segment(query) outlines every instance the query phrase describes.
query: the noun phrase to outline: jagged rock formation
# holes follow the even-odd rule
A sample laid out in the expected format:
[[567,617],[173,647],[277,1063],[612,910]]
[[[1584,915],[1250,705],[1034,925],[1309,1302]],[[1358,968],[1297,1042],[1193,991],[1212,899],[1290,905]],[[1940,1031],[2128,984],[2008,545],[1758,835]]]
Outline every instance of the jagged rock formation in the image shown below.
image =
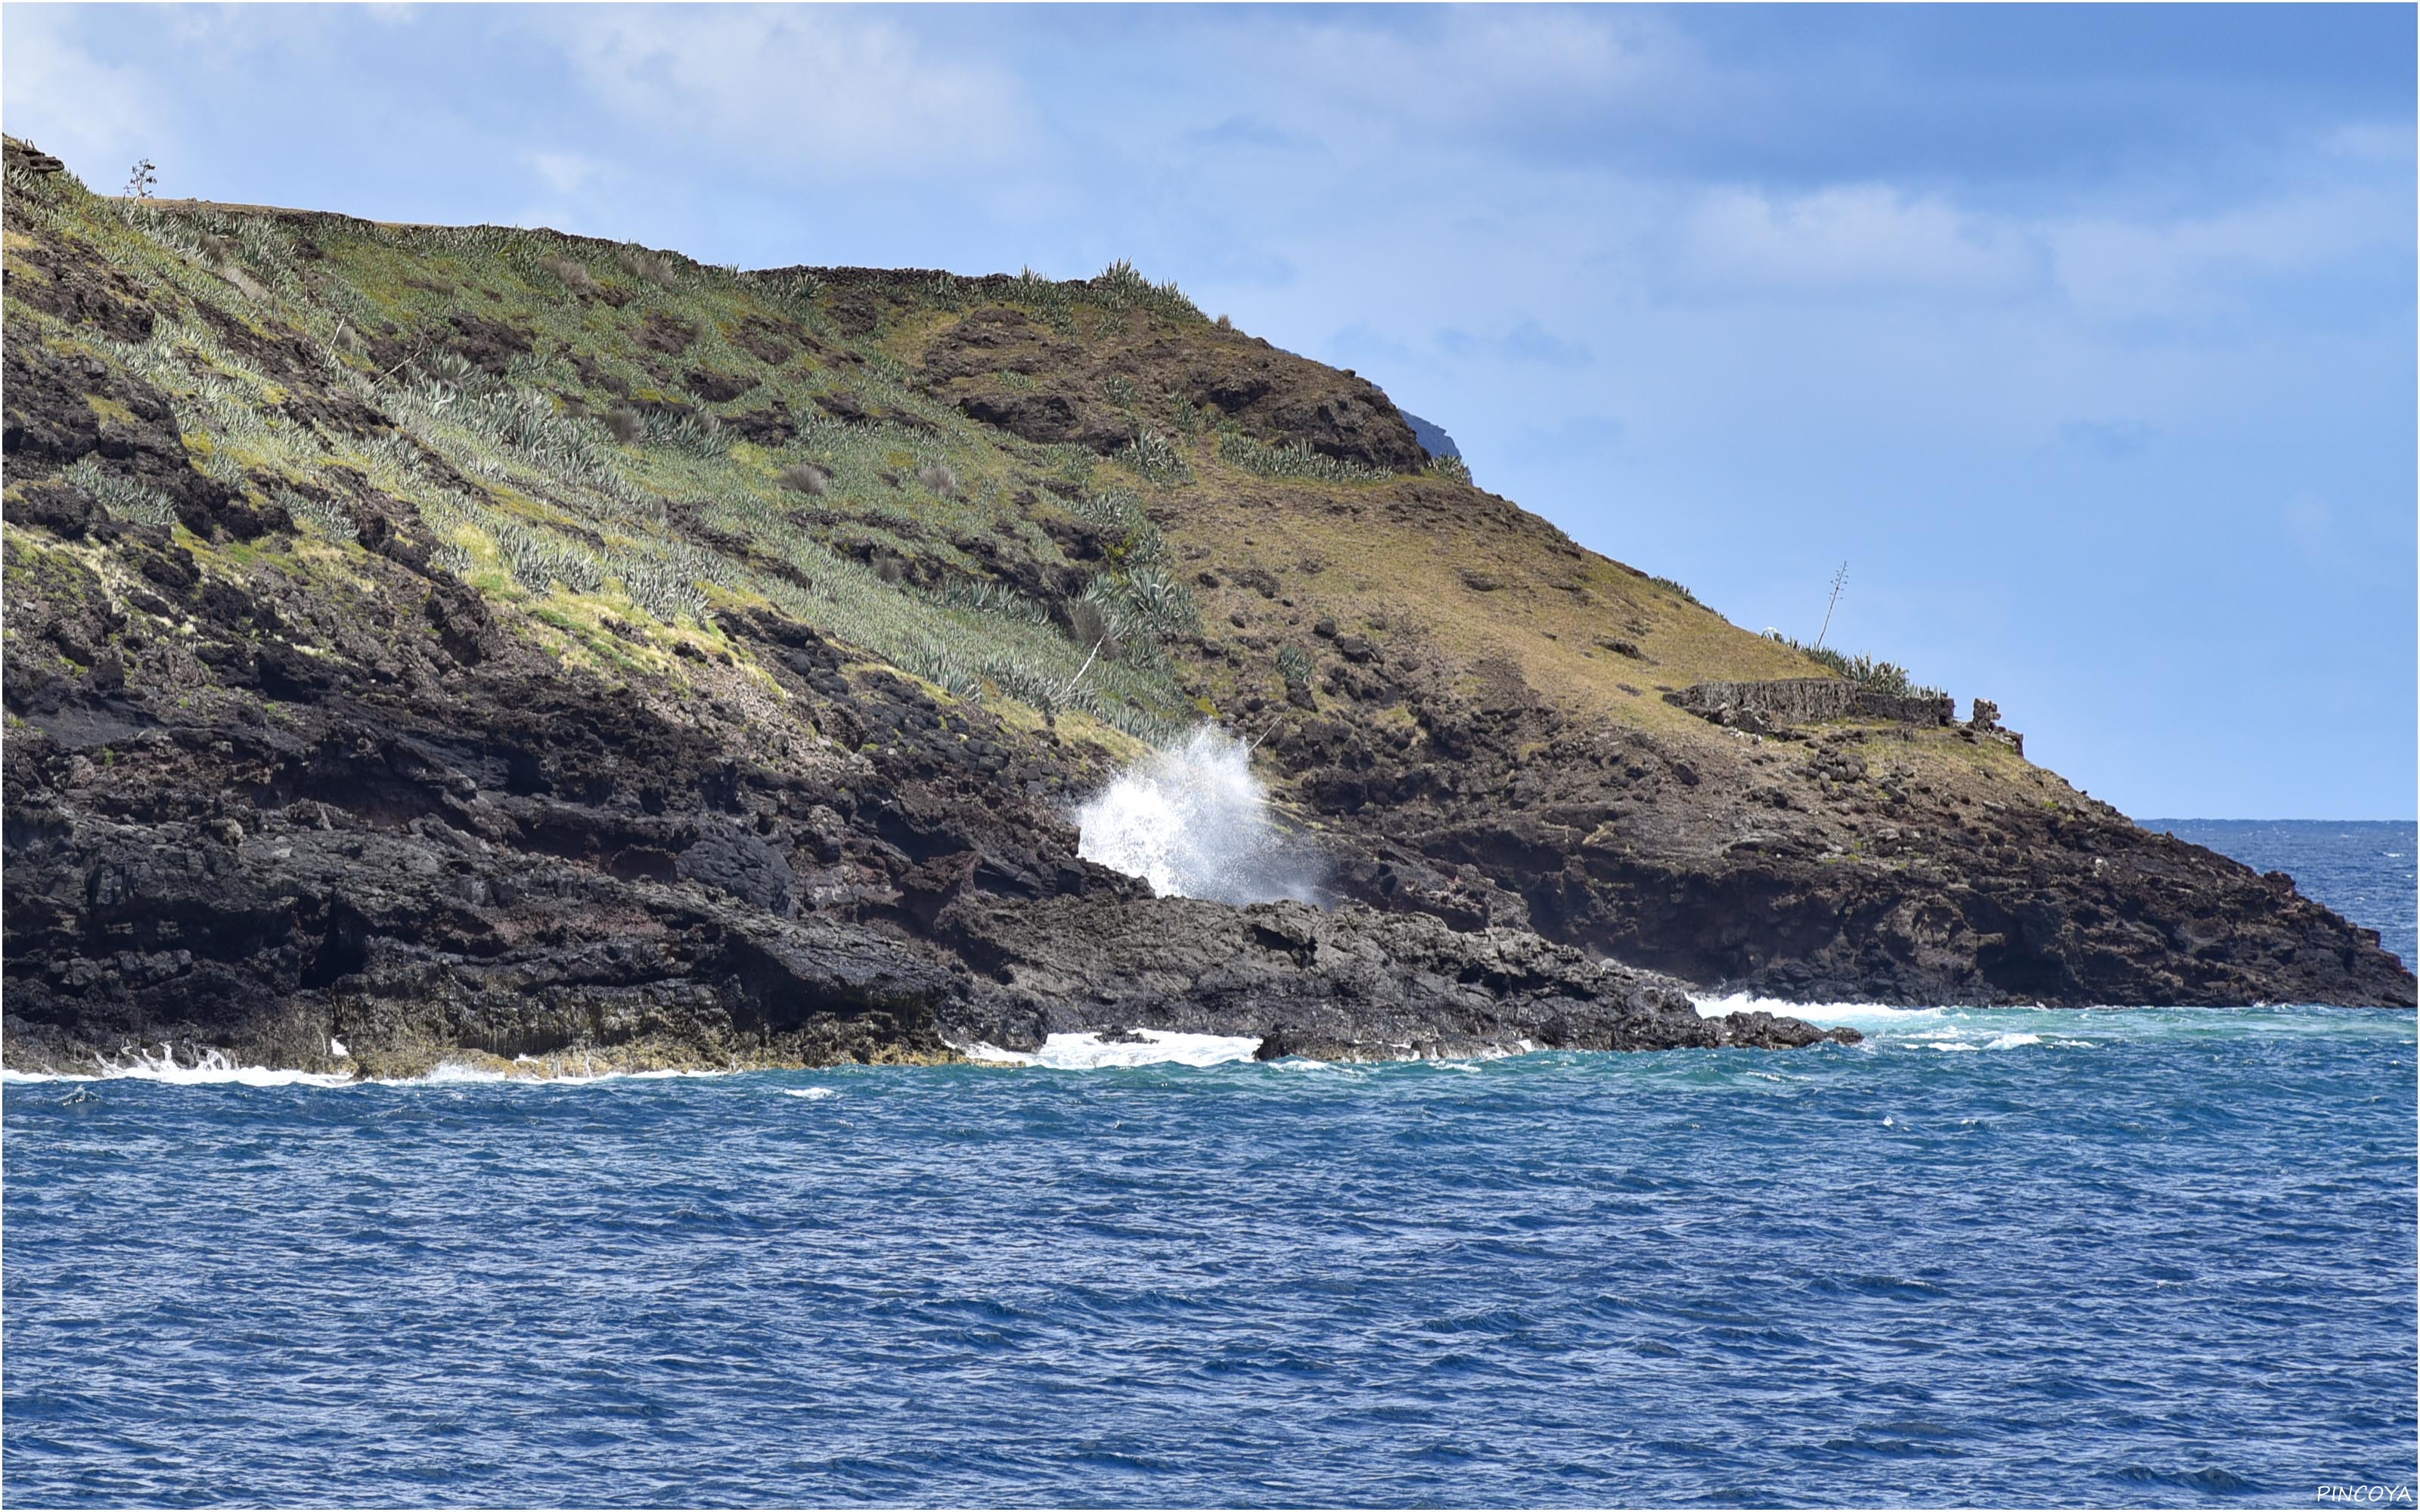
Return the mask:
[[[1237,334],[1122,268],[1084,284],[841,270],[741,274],[552,233],[387,227],[302,212],[111,202],[29,170],[6,184],[6,1059],[53,1065],[162,1040],[277,1062],[401,1072],[457,1054],[706,1065],[934,1057],[976,1039],[1013,1048],[1056,1029],[1167,1027],[1262,1035],[1270,1053],[1364,1056],[1517,1046],[1803,1045],[1817,1035],[1794,1019],[1699,1019],[1678,982],[1808,998],[2051,1002],[2412,1001],[2411,974],[2285,880],[2134,827],[1993,739],[1994,717],[1950,729],[1850,702],[1788,740],[1719,726],[1664,700],[1700,684],[1819,680],[1812,665],[1453,476],[1428,471],[1408,424],[1379,390]],[[1251,734],[1288,822],[1328,858],[1334,910],[1170,901],[1077,857],[1073,804],[1155,742],[1209,716]]]

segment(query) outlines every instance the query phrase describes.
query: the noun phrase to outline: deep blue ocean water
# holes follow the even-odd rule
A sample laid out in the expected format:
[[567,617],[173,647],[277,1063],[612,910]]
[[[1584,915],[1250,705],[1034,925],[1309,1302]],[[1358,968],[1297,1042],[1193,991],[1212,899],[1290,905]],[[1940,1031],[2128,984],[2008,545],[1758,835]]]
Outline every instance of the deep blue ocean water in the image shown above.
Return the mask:
[[0,1361],[0,1494],[10,1504],[2311,1504],[2320,1485],[2416,1483],[2415,1039],[2411,1013],[2331,1010],[1973,1011],[1815,1010],[1873,1036],[1857,1049],[1525,1057],[1481,1063],[877,1070],[555,1084],[446,1080],[394,1087],[15,1079],[5,1087],[5,1361]]

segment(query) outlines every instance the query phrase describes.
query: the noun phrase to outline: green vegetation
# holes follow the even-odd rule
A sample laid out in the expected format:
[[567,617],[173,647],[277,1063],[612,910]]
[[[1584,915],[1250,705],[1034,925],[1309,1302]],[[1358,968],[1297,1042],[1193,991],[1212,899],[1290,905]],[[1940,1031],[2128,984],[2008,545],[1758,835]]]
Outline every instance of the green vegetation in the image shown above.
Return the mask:
[[1219,437],[1219,457],[1262,476],[1303,478],[1320,482],[1347,483],[1386,481],[1395,475],[1384,469],[1338,459],[1315,452],[1308,443],[1297,441],[1276,446],[1261,442],[1232,430]]
[[[346,552],[370,513],[418,525],[435,562],[509,609],[551,625],[613,616],[644,640],[712,634],[716,613],[768,604],[966,700],[1005,697],[1045,710],[1079,709],[1129,734],[1158,739],[1197,717],[1160,642],[1195,628],[1193,597],[1133,492],[1098,488],[1067,504],[1025,486],[1037,477],[1089,482],[1095,459],[1072,448],[1018,443],[927,395],[887,343],[890,328],[844,330],[824,280],[798,270],[750,275],[643,249],[498,227],[421,227],[101,198],[63,175],[46,178],[10,167],[12,227],[128,279],[158,317],[147,339],[123,340],[12,297],[8,320],[159,387],[173,402],[194,462],[259,505],[281,504],[303,535]],[[1021,302],[1054,326],[1128,312],[1206,324],[1183,293],[1120,262],[1090,281],[990,280],[983,299]],[[1075,602],[1108,633],[1087,640],[996,574],[999,561],[1063,562],[1047,526],[1054,514],[1086,518],[1116,541]],[[70,473],[115,515],[171,525],[168,500],[86,462]],[[1177,441],[1149,429],[1114,459],[1155,487],[1193,481]],[[912,290],[907,312],[967,302],[974,282],[941,275]],[[11,234],[10,279],[45,276],[16,255],[29,239]]]
[[1907,670],[1899,664],[1861,655],[1848,655],[1832,648],[1808,646],[1774,631],[1769,638],[1807,656],[1843,678],[1871,691],[1887,696],[1930,698],[1947,696],[1941,688],[1915,683]]

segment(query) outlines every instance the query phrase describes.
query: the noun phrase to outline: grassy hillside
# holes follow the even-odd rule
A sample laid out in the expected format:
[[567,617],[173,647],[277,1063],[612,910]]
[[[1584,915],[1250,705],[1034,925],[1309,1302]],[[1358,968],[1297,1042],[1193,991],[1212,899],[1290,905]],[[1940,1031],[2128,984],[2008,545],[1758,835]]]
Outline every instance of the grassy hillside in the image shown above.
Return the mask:
[[[1585,553],[1449,471],[1415,474],[1321,454],[1281,429],[1197,400],[1152,360],[1155,342],[1270,354],[1122,264],[1085,283],[907,273],[738,272],[649,250],[530,230],[401,226],[242,207],[117,201],[17,172],[6,261],[11,324],[31,326],[46,351],[136,376],[170,398],[191,463],[293,532],[216,543],[178,524],[172,501],[88,461],[70,473],[123,517],[170,526],[213,568],[340,579],[367,515],[424,534],[434,560],[495,602],[516,632],[598,676],[683,678],[685,656],[731,656],[716,611],[765,608],[800,620],[957,698],[1079,716],[1142,740],[1284,691],[1280,656],[1316,651],[1308,630],[1323,612],[1352,627],[1417,625],[1456,661],[1510,654],[1534,686],[1565,691],[1608,717],[1669,728],[1685,719],[1652,695],[1698,678],[1822,675],[1822,670],[1622,567]],[[1016,312],[1047,338],[1107,358],[1083,402],[1101,414],[1090,444],[1031,441],[971,418],[927,372],[934,347],[975,310]],[[1034,389],[1034,378],[1007,367],[970,376],[1007,396]],[[1247,654],[1187,669],[1203,628]],[[103,431],[130,420],[99,393],[86,399]]]

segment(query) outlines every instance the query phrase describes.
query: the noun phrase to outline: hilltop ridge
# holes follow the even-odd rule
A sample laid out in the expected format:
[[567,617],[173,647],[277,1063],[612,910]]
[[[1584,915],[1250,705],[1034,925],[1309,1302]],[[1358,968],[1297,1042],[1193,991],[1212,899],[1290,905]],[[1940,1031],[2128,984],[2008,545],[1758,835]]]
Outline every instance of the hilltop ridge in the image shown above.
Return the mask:
[[[1122,263],[1091,280],[804,267],[748,272],[553,231],[385,225],[328,213],[95,197],[11,141],[6,169],[7,1060],[57,1064],[162,1038],[300,1063],[405,1068],[453,1053],[717,1062],[949,1055],[949,1043],[1028,1044],[1059,1027],[1218,1028],[1319,1054],[1456,1053],[1517,1044],[1810,1043],[1793,1019],[1699,1019],[1681,984],[1804,1000],[2412,1003],[2411,973],[2289,883],[2141,829],[2025,759],[1982,706],[1963,724],[1899,703],[1776,691],[1839,673],[1573,541],[1427,451],[1381,389],[1236,331]],[[1072,808],[1125,764],[1205,719],[1244,732],[1287,820],[1326,860],[1332,909],[1168,901],[1077,856]]]

